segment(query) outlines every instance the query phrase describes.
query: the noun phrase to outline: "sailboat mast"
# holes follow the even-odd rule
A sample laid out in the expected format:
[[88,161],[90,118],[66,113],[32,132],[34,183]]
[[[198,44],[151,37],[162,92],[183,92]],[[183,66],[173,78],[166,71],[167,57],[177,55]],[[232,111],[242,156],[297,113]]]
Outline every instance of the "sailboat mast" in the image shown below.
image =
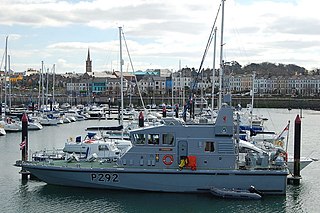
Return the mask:
[[216,50],[216,35],[217,29],[215,26],[214,33],[214,45],[213,60],[213,64],[212,79],[212,98],[211,107],[212,105],[211,114],[211,119],[213,123],[213,119],[214,103],[214,96],[215,80],[215,66]]
[[123,69],[122,65],[123,67],[122,51],[122,27],[119,27],[119,38],[120,46],[119,44],[120,48],[120,83],[121,99],[121,115],[120,115],[121,117],[120,122],[121,120],[121,125],[123,125],[123,111],[124,107],[123,100]]
[[40,70],[39,74],[38,89],[38,109],[42,108],[41,107],[40,97],[41,91],[41,72],[43,71]]
[[224,21],[224,1],[226,0],[222,0],[222,5],[221,10],[222,10],[221,27],[221,34],[220,51],[220,64],[219,81],[219,100],[218,109],[220,109],[222,104],[222,92],[223,77],[222,79],[223,73],[223,44],[224,46],[223,41]]
[[174,104],[174,95],[173,97],[174,88],[173,75],[173,71],[172,69],[171,76],[171,85],[172,83],[171,88],[171,103],[172,101],[171,105],[171,109],[173,112],[174,106],[173,108]]
[[250,123],[252,129],[253,110],[254,104],[254,92],[255,86],[254,88],[255,76],[255,72],[253,72],[252,82],[252,86],[251,97],[252,97],[251,101],[250,116],[251,114]]
[[46,104],[48,107],[48,103],[49,91],[49,68],[47,68],[46,79]]
[[10,65],[10,55],[8,55],[8,75],[9,73],[8,77],[9,81],[8,83],[9,97],[9,107],[8,105],[9,109],[10,114],[11,112],[11,104],[12,106],[11,100],[12,96],[11,79],[11,73],[10,68],[11,70]]
[[7,62],[8,64],[7,58],[8,60],[7,52],[8,40],[8,36],[6,36],[5,49],[5,89],[4,94],[5,92],[4,96],[5,98],[4,115],[6,115],[7,99]]
[[41,77],[41,88],[42,100],[40,101],[42,101],[41,105],[44,107],[44,76],[43,78],[44,70],[44,64],[42,60],[42,64]]
[[183,79],[182,84],[182,91],[183,95],[182,106],[184,106],[186,101],[186,96],[185,85],[186,71],[183,72],[182,68],[181,67],[181,60],[180,62],[180,66],[181,74]]
[[52,72],[53,76],[52,91],[52,104],[56,103],[55,102],[55,92],[54,94],[55,90],[55,64],[53,64]]

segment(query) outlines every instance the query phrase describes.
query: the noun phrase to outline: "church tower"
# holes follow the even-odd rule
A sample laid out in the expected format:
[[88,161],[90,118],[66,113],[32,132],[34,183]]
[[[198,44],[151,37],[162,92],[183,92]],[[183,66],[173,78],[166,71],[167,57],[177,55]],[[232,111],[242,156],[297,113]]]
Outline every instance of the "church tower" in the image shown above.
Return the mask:
[[88,47],[88,51],[86,63],[86,73],[89,73],[87,72],[91,73],[92,71],[92,60],[90,58],[90,52]]

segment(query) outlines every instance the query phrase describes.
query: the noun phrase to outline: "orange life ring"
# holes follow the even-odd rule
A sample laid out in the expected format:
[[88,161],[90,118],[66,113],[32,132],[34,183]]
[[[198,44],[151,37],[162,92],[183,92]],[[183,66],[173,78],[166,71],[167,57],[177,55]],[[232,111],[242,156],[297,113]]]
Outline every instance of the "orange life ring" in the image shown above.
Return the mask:
[[[174,160],[172,155],[168,155],[168,154],[164,156],[163,159],[163,163],[166,165],[171,165],[172,164]],[[169,162],[168,160],[169,158]]]

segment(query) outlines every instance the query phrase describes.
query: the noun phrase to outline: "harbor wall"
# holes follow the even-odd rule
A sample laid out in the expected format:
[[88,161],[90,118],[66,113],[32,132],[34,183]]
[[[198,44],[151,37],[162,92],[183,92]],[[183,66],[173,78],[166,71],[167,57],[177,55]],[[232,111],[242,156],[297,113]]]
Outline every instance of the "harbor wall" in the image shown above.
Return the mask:
[[[254,99],[254,108],[281,108],[304,109],[309,109],[320,110],[320,98],[299,98],[277,97],[258,97]],[[88,97],[75,97],[71,98],[67,96],[60,96],[54,98],[59,104],[65,103],[69,103],[73,105],[81,104],[85,105],[86,104],[96,103],[101,104],[109,104],[109,97],[94,97],[96,98]],[[158,106],[164,103],[169,104],[173,103],[171,97],[155,97],[151,99],[150,97],[146,97],[143,101],[145,106],[151,104],[155,104]],[[251,97],[232,97],[232,105],[236,107],[239,103],[243,108],[244,107],[251,103]],[[25,97],[16,97],[12,99],[12,105],[15,106],[27,105],[31,103],[30,99]],[[142,106],[141,101],[139,97],[124,97],[124,106],[128,106],[130,102],[135,106]],[[119,105],[119,99],[115,98],[110,98],[111,105]],[[174,104],[179,103],[180,107],[183,104],[182,100],[174,99]],[[207,99],[210,106],[211,104],[211,99]],[[215,98],[215,105],[217,104],[217,100]],[[35,101],[33,102],[36,104],[39,102]]]

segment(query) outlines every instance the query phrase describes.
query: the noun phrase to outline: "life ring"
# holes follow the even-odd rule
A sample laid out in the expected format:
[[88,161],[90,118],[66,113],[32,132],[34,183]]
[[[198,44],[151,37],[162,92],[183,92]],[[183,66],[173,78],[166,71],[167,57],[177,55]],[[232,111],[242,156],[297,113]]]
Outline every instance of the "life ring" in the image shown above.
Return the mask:
[[168,154],[164,156],[163,159],[163,163],[166,165],[171,165],[172,164],[174,160],[172,155],[168,155]]

